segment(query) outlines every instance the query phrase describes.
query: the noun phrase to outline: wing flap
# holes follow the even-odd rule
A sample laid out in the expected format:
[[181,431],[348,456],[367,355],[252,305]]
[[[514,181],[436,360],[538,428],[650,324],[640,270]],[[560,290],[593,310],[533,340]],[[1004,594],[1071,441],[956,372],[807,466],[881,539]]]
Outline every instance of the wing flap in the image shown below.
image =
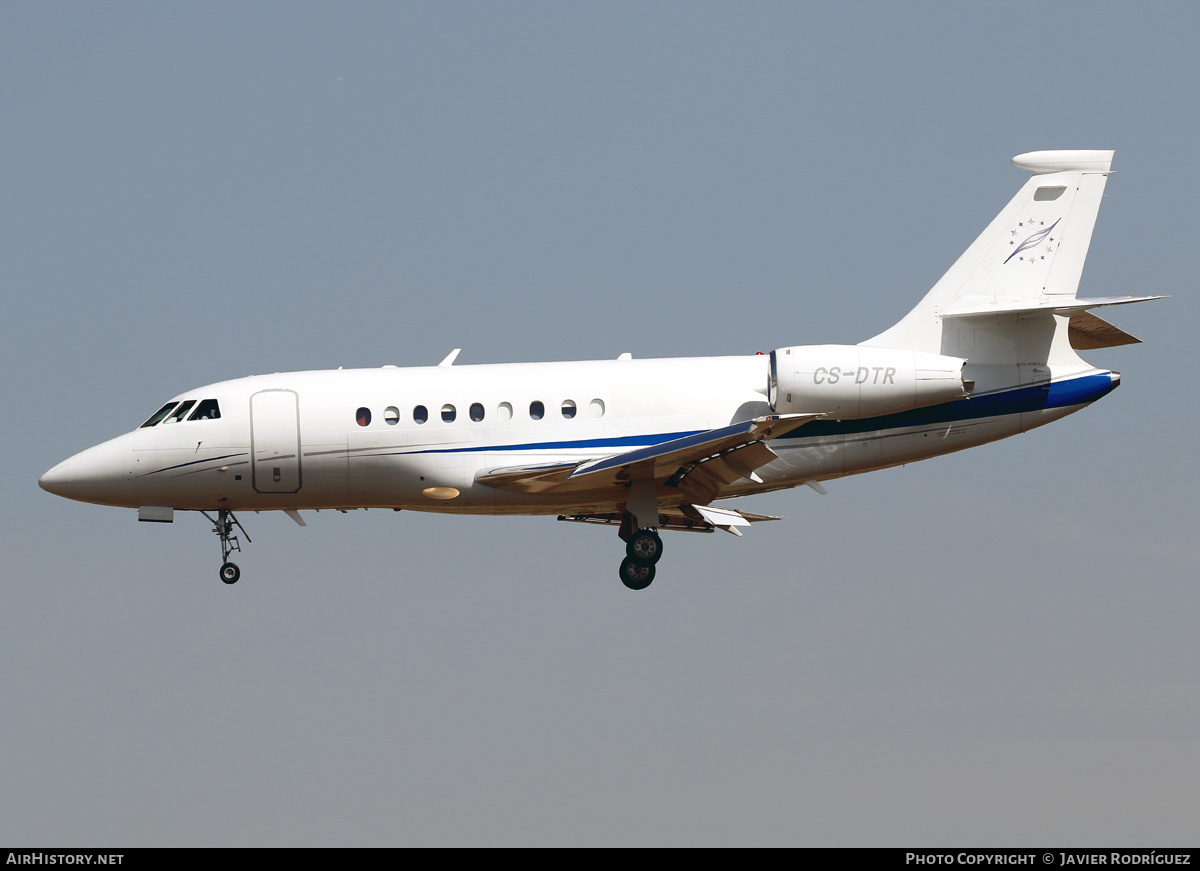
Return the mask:
[[[709,533],[722,529],[728,531],[754,523],[781,520],[778,516],[764,515],[732,509],[718,508],[708,505],[684,505],[677,507],[660,509],[657,528],[661,530],[667,530]],[[559,515],[558,520],[563,521],[620,526],[625,515],[619,513]]]
[[[601,458],[522,467],[507,467],[478,472],[475,477],[478,482],[509,491],[527,493],[563,493],[597,491],[612,487],[623,487],[633,480],[663,481],[677,485],[703,466],[710,482],[716,482],[716,488],[753,475],[755,469],[775,459],[777,455],[762,442],[777,437],[821,416],[810,414],[793,414],[758,418]],[[714,488],[711,484],[700,488],[705,495]]]
[[687,478],[693,469],[702,468],[726,486],[744,478],[762,483],[755,470],[777,459],[778,455],[763,442],[752,442],[747,444],[736,446],[731,450],[680,467],[669,482],[676,485]]
[[[809,414],[792,414],[757,418],[583,464],[571,474],[572,478],[589,478],[607,480],[615,484],[624,483],[634,478],[659,480],[669,478],[685,464],[698,463],[750,444],[775,438],[821,416]],[[776,456],[771,452],[771,460]]]

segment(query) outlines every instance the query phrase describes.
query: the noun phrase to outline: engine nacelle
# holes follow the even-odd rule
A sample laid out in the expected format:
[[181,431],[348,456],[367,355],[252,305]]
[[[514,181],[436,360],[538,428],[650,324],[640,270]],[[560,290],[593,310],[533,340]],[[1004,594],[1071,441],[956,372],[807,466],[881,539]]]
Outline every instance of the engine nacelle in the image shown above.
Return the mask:
[[962,379],[964,359],[927,353],[852,345],[816,345],[784,348],[771,351],[770,402],[777,413],[823,413],[834,419],[854,419],[888,414],[959,399],[968,395],[969,386]]

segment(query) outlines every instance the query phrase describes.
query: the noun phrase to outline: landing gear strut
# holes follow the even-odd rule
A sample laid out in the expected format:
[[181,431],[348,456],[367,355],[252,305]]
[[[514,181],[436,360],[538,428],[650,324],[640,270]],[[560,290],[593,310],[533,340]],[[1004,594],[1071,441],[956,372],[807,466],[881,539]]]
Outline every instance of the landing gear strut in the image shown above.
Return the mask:
[[214,531],[218,536],[221,543],[223,563],[218,574],[223,582],[230,585],[236,583],[240,578],[240,568],[228,559],[231,553],[241,551],[238,535],[234,534],[235,527],[245,534],[248,544],[252,541],[231,510],[222,508],[218,510],[216,520],[206,512],[200,511],[214,526]]
[[620,537],[626,541],[626,557],[620,565],[619,576],[626,587],[633,590],[643,590],[651,584],[655,576],[655,565],[661,558],[663,550],[662,540],[655,529],[647,527],[638,528],[632,514],[626,513],[619,531]]

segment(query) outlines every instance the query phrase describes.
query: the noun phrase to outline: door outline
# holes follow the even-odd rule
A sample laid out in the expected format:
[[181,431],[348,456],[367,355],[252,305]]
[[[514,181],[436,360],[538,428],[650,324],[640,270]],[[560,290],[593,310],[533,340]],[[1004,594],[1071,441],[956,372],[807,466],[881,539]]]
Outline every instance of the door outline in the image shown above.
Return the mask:
[[253,394],[250,400],[252,485],[255,491],[261,494],[297,493],[302,485],[298,395],[295,391],[287,389],[269,389]]

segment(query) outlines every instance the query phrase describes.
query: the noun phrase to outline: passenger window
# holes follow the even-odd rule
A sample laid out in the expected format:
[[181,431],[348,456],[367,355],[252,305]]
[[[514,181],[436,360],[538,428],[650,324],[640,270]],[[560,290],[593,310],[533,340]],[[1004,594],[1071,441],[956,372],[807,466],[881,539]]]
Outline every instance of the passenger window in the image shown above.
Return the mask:
[[497,407],[497,418],[502,421],[507,421],[511,419],[513,415],[513,408],[511,404],[507,402],[502,402]]
[[541,420],[544,416],[544,404],[540,401],[534,401],[530,403],[529,413],[531,420]]
[[186,417],[187,413],[195,404],[195,400],[187,400],[179,405],[177,409],[173,412],[165,419],[164,423],[172,423],[181,421]]
[[599,418],[603,416],[605,411],[605,405],[602,399],[592,399],[589,406],[590,413],[593,418]]
[[456,410],[454,405],[450,404],[442,405],[441,414],[443,421],[449,423],[454,421],[456,417]]
[[189,421],[211,419],[218,419],[221,417],[217,400],[213,399],[207,399],[202,401],[188,419]]
[[399,420],[399,413],[398,408],[391,406],[385,409],[385,420],[388,425],[393,426],[397,424]]
[[365,407],[359,407],[356,413],[356,421],[359,426],[364,427],[368,426],[371,422],[372,416],[370,410]]
[[469,411],[470,419],[475,422],[480,422],[484,420],[485,413],[483,405],[479,403],[474,403],[470,406]]
[[576,416],[577,408],[575,402],[572,400],[563,400],[561,407],[562,416],[566,419],[572,419]]
[[422,405],[417,405],[413,411],[413,419],[418,424],[425,424],[428,420],[428,411],[426,407]]
[[151,427],[160,422],[175,405],[175,402],[169,402],[161,408],[144,423],[139,428]]

